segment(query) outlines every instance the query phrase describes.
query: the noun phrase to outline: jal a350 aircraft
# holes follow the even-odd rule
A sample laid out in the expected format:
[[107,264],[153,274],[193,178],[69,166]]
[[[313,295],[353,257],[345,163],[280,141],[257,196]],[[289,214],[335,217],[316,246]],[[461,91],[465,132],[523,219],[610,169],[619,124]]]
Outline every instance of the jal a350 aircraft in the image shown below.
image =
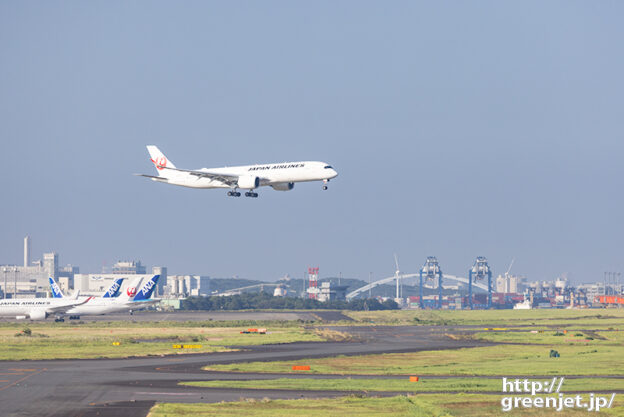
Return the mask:
[[64,314],[73,308],[86,304],[92,298],[89,297],[83,300],[78,300],[75,298],[67,299],[45,298],[24,298],[6,299],[0,300],[0,316],[12,316],[19,319],[43,320],[52,315],[60,315]]
[[155,146],[146,146],[159,175],[155,176],[141,174],[136,174],[160,182],[192,188],[225,188],[230,189],[227,196],[240,197],[241,193],[237,189],[248,190],[244,196],[251,197],[259,197],[255,190],[262,186],[271,186],[274,190],[283,191],[291,190],[296,182],[323,181],[323,190],[327,190],[327,183],[338,175],[332,166],[324,162],[313,161],[290,162],[215,168],[204,168],[193,170],[176,168],[174,164]]

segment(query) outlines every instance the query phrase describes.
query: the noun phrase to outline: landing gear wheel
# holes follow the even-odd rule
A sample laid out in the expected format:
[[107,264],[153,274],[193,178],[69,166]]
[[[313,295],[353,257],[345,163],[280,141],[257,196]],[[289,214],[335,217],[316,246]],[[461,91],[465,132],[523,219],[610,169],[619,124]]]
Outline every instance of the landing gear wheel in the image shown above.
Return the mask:
[[228,191],[227,195],[230,196],[236,197],[240,197],[241,195],[241,193],[236,191]]
[[258,197],[258,193],[256,193],[251,191],[249,192],[245,192],[245,196],[248,197],[256,198]]
[[328,186],[327,185],[323,185],[322,189],[325,190],[329,189],[328,188]]

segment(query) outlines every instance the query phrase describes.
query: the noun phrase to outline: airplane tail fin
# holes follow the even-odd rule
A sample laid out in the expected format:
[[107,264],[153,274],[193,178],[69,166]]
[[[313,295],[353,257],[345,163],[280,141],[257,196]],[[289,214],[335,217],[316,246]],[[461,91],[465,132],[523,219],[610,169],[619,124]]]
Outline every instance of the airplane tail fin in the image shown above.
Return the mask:
[[128,283],[128,285],[125,289],[125,290],[117,299],[121,301],[130,301],[134,298],[137,293],[137,288],[143,278],[144,277],[136,277]]
[[120,291],[122,282],[123,282],[124,278],[117,278],[119,279],[115,279],[113,283],[102,297],[103,298],[114,298],[118,296]]
[[148,145],[147,147],[148,153],[149,151],[151,161],[153,162],[157,170],[159,176],[164,176],[163,173],[165,167],[170,168],[176,168],[174,164],[169,160],[167,158],[159,149],[159,148],[153,145]]
[[[80,290],[79,289],[75,291],[73,295],[72,293],[71,299],[77,300],[80,294]],[[94,297],[89,297],[89,299],[93,298]]]
[[160,275],[155,275],[147,281],[141,288],[137,293],[133,300],[134,301],[145,301],[149,299],[154,291]]
[[60,288],[56,282],[52,277],[49,277],[49,283],[53,297],[54,298],[64,298],[64,296]]

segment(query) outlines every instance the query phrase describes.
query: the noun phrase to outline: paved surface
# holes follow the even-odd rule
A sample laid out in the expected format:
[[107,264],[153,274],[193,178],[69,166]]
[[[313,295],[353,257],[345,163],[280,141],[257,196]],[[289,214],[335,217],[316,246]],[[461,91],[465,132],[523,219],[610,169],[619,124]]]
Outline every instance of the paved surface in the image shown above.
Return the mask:
[[[270,320],[293,321],[299,320],[306,321],[323,321],[327,322],[343,320],[351,321],[350,318],[337,311],[317,312],[319,311],[310,312],[304,311],[300,312],[292,311],[277,312],[249,311],[180,311],[170,312],[148,311],[139,311],[132,314],[128,313],[121,313],[96,316],[82,316],[81,320],[86,322],[97,321],[135,321],[139,322],[146,321],[178,321],[182,322],[187,321],[222,321],[251,320],[266,321]],[[1,318],[0,321],[7,322],[16,322],[15,318]]]
[[[340,327],[341,331],[354,332],[357,341],[347,342],[305,342],[288,344],[247,347],[245,351],[126,359],[29,361],[0,362],[0,406],[3,416],[145,416],[152,405],[158,401],[177,402],[206,402],[235,401],[241,398],[295,398],[345,395],[339,392],[260,390],[185,387],[177,386],[178,381],[218,379],[257,379],[257,374],[225,373],[211,373],[200,371],[202,367],[210,364],[281,360],[348,355],[458,348],[491,345],[487,343],[470,340],[453,340],[443,335],[450,329],[439,326],[399,326],[395,327],[373,326]],[[393,395],[397,393],[379,393],[383,395]]]

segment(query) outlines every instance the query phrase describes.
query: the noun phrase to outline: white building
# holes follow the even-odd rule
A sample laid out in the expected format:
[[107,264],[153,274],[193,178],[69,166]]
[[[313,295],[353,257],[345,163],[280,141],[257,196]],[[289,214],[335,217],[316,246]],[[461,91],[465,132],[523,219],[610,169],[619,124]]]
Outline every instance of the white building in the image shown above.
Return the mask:
[[511,275],[499,275],[495,281],[495,291],[499,293],[521,293],[524,289],[524,278],[519,276]]
[[74,290],[80,290],[81,295],[99,295],[112,285],[113,281],[122,277],[126,278],[122,284],[121,291],[125,291],[130,282],[136,278],[141,276],[143,282],[148,279],[157,274],[161,275],[154,294],[154,298],[163,294],[164,282],[167,281],[167,267],[153,267],[151,273],[136,274],[128,273],[124,274],[114,273],[84,274],[76,274],[74,277]]
[[594,303],[597,296],[601,296],[606,295],[606,287],[603,283],[598,282],[594,284],[582,284],[577,287],[577,291],[583,292],[586,296],[587,302],[590,304]]
[[167,277],[167,282],[165,292],[168,296],[176,298],[184,298],[190,296],[206,296],[210,295],[210,276],[194,275],[172,275]]
[[146,267],[142,265],[140,261],[119,261],[113,265],[112,270],[112,274],[146,274]]
[[334,284],[330,281],[322,281],[319,289],[318,296],[318,300],[323,302],[337,300],[346,300],[346,291],[349,286],[338,285]]
[[73,285],[73,280],[74,274],[78,272],[80,268],[70,265],[63,267],[59,267],[59,257],[57,253],[52,252],[43,254],[43,260],[31,261],[31,240],[29,236],[24,237],[24,265],[20,266],[16,265],[0,265],[0,288],[2,293],[10,296],[25,297],[46,296],[49,292],[49,286],[48,277],[52,277],[56,279],[63,277],[67,279],[69,285]]

